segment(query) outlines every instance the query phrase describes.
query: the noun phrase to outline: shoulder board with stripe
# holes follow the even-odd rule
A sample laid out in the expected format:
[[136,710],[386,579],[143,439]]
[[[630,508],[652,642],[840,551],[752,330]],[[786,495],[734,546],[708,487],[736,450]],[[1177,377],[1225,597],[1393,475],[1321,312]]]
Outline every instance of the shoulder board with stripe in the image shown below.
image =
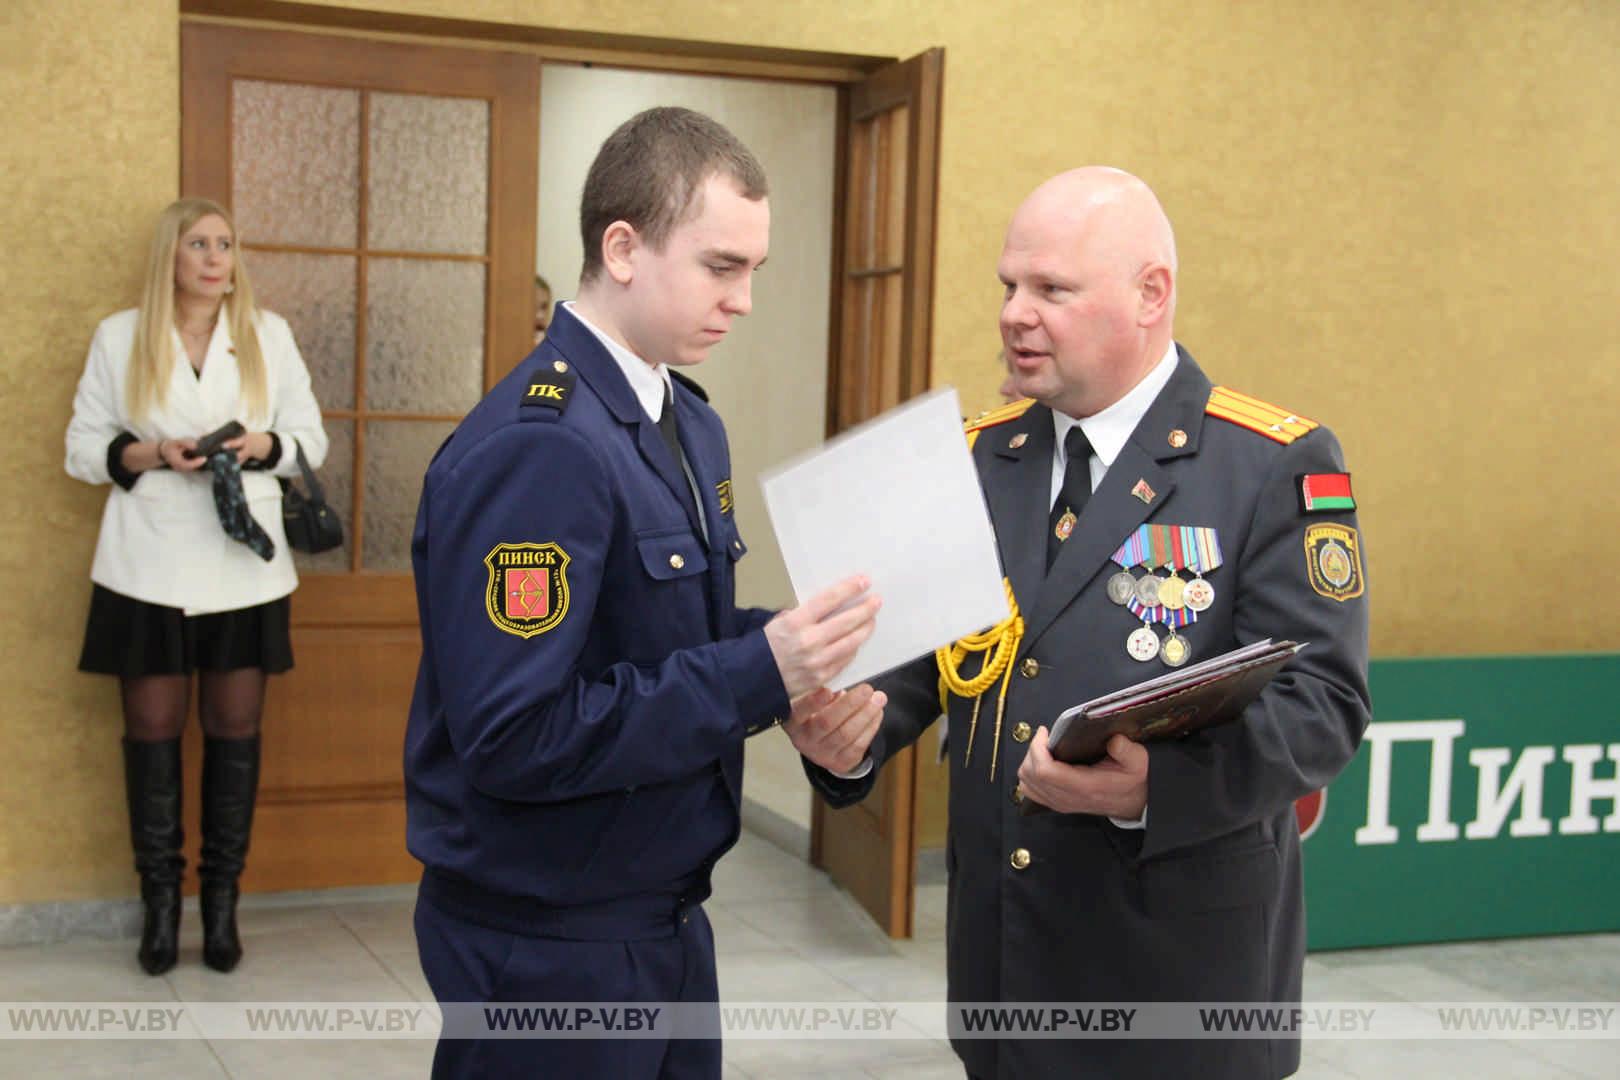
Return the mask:
[[1231,422],[1286,445],[1308,434],[1319,426],[1317,422],[1223,386],[1217,386],[1212,389],[1206,408],[1206,414]]
[[964,429],[970,450],[974,445],[979,431],[1016,419],[1021,416],[1035,403],[1033,399],[1026,398],[993,409],[965,422]]

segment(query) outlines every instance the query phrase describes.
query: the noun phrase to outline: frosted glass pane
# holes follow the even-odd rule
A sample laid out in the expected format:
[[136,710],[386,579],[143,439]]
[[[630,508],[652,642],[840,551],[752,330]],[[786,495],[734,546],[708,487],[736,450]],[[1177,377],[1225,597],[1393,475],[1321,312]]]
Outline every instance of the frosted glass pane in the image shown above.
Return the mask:
[[359,163],[359,91],[236,79],[232,84],[232,194],[238,229],[244,241],[354,249],[358,243]]
[[[317,475],[327,499],[344,525],[344,542],[341,548],[314,555],[294,550],[294,561],[299,572],[346,572],[350,569],[353,531],[354,421],[326,419],[324,425],[329,441],[328,455]],[[293,452],[291,446],[285,446],[287,454]],[[296,483],[303,489],[303,482],[300,478]]]
[[432,456],[455,428],[454,422],[370,421],[367,426],[363,555],[363,565],[370,571],[410,573],[410,541],[423,479]]
[[482,396],[485,318],[485,269],[484,264],[413,259],[372,259],[367,264],[366,399],[368,410],[459,415],[470,409]]
[[368,245],[372,249],[482,255],[486,253],[489,143],[489,104],[482,100],[416,95],[376,93],[370,98]]
[[244,264],[251,263],[251,279],[259,305],[287,318],[311,376],[317,402],[325,409],[348,409],[354,406],[355,369],[356,299],[355,260],[354,256],[314,255],[256,251],[245,255]]

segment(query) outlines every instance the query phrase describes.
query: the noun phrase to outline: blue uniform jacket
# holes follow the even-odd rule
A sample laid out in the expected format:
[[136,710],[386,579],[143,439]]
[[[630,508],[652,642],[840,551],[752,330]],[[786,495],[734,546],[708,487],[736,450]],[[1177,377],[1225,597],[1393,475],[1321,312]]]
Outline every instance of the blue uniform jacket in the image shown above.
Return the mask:
[[691,384],[677,378],[673,397],[683,445],[708,525],[706,538],[692,503],[692,488],[607,350],[567,309],[559,309],[544,342],[474,408],[436,454],[425,477],[412,544],[423,648],[405,742],[408,848],[427,867],[493,892],[565,907],[667,891],[697,901],[708,894],[708,870],[738,837],[744,738],[786,715],[790,703],[762,629],[771,612],[734,607],[734,564],[745,552],[732,515],[729,455],[722,422]]

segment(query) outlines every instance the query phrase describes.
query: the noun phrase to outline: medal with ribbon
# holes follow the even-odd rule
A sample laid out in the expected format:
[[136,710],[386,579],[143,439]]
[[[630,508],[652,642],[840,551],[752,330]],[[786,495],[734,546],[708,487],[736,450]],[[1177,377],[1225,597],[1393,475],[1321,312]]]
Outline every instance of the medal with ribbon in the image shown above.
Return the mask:
[[[1186,637],[1176,631],[1197,621],[1197,613],[1185,607],[1173,608],[1160,604],[1149,606],[1134,598],[1127,605],[1128,610],[1142,620],[1143,625],[1131,634],[1127,641],[1127,651],[1133,658],[1144,662],[1158,655],[1167,666],[1180,667],[1190,656],[1190,644]],[[1171,632],[1161,643],[1152,625],[1156,622],[1164,624]]]
[[[1212,606],[1215,593],[1203,574],[1221,565],[1222,557],[1216,530],[1206,527],[1145,524],[1137,528],[1113,554],[1112,560],[1123,568],[1106,583],[1109,600],[1126,608],[1143,622],[1127,639],[1127,653],[1143,663],[1158,655],[1168,667],[1182,666],[1192,654],[1189,641],[1177,631],[1197,621],[1198,614]],[[1152,625],[1162,622],[1171,633],[1161,642]],[[1138,579],[1129,572],[1134,566],[1143,565],[1148,572]],[[1180,571],[1192,571],[1192,580],[1182,579]],[[1153,571],[1159,567],[1169,572],[1163,578]]]
[[1130,535],[1110,558],[1121,567],[1120,571],[1111,576],[1107,584],[1107,594],[1110,600],[1117,605],[1124,606],[1137,595],[1138,581],[1129,571],[1147,559],[1147,531],[1149,526],[1144,525]]
[[1178,527],[1181,534],[1181,544],[1187,555],[1185,566],[1195,574],[1194,579],[1186,584],[1183,594],[1183,600],[1186,606],[1196,612],[1205,611],[1211,606],[1215,597],[1215,590],[1203,576],[1206,571],[1212,571],[1222,565],[1223,558],[1217,532],[1212,527]]

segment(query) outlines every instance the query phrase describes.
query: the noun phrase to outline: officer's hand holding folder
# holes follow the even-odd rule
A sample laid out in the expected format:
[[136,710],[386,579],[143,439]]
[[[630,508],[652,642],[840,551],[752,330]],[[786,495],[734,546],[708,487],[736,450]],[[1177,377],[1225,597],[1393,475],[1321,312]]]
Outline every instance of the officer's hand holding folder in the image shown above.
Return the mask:
[[[1093,764],[1106,756],[1106,743],[1117,733],[1139,742],[1179,736],[1238,718],[1284,665],[1305,645],[1299,643],[1267,639],[1080,704],[1062,712],[1051,728],[1048,745],[1053,758],[1071,764]],[[1047,808],[1026,799],[1021,804],[1025,813],[1045,812]]]

